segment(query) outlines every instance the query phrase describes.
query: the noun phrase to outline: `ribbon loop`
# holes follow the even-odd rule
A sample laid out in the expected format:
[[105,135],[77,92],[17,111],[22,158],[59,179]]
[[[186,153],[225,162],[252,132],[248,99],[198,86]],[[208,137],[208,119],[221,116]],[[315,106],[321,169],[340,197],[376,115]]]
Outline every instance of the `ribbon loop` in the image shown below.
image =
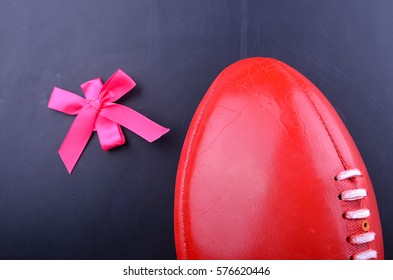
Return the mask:
[[98,115],[97,117],[96,124],[95,122],[97,132],[102,149],[106,151],[116,147],[124,144],[125,142],[125,138],[120,126],[120,125],[112,121],[111,121],[100,115]]
[[103,84],[100,78],[98,78],[88,81],[81,85],[82,90],[86,98],[86,99],[91,100],[97,99],[100,92],[103,86]]
[[125,143],[125,138],[120,126],[124,126],[138,135],[152,143],[170,130],[161,126],[141,114],[130,108],[119,104],[111,103],[117,100],[131,90],[136,84],[129,76],[119,69],[112,75],[104,85],[99,78],[88,81],[80,86],[84,92],[86,99],[80,96],[65,90],[55,87],[50,98],[48,105],[49,108],[73,115],[77,115],[66,136],[59,150],[59,154],[65,165],[69,173],[71,173],[88,142],[93,131],[96,130],[98,134],[100,143],[103,150],[108,150]]
[[121,70],[119,68],[108,80],[102,88],[101,93],[101,101],[104,102],[114,102],[116,101],[128,92],[133,88],[135,87],[136,83],[126,74]]
[[62,112],[67,114],[74,115],[78,114],[86,102],[86,100],[80,96],[68,91],[55,87],[52,92],[48,105],[49,108]]

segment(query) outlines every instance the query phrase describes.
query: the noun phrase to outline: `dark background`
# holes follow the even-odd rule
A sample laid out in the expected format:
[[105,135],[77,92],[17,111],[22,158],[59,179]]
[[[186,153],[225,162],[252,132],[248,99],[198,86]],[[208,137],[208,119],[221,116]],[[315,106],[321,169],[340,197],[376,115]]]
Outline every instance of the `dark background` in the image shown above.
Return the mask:
[[[383,228],[386,258],[393,259],[393,156],[393,1],[357,1],[197,0],[146,0],[36,1],[0,0],[0,259],[175,259],[173,232],[173,198],[177,165],[184,138],[195,109],[211,83],[224,67],[244,57],[265,56],[278,58],[300,71],[321,89],[340,114],[356,142],[370,173],[378,201]],[[171,129],[170,133],[151,144],[124,128],[127,144],[108,152],[101,151],[96,133],[92,137],[72,175],[68,174],[57,152],[74,118],[47,108],[48,100],[54,85],[81,94],[80,84],[92,78],[101,77],[105,80],[119,67],[134,78],[138,86],[119,101]]]

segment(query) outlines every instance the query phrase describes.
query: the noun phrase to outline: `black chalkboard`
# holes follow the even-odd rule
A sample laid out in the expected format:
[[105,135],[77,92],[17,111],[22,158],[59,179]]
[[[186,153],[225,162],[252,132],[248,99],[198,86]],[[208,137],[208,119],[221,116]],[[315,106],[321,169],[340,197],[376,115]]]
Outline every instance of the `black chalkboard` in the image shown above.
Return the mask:
[[[175,178],[181,148],[193,113],[210,84],[224,67],[242,58],[257,56],[274,57],[294,67],[317,85],[338,111],[356,142],[370,173],[378,201],[383,228],[386,258],[393,259],[393,226],[391,215],[393,211],[393,78],[393,1],[366,1],[188,0],[114,0],[110,1],[98,0],[77,1],[73,0],[0,0],[0,259],[176,259],[173,236],[173,202]],[[82,95],[79,85],[92,78],[100,77],[105,80],[120,67],[136,81],[137,87],[119,101],[171,129],[171,133],[151,144],[125,129],[126,145],[107,152],[102,151],[95,133],[90,141],[71,176],[56,153],[74,118],[46,108],[54,85]]]

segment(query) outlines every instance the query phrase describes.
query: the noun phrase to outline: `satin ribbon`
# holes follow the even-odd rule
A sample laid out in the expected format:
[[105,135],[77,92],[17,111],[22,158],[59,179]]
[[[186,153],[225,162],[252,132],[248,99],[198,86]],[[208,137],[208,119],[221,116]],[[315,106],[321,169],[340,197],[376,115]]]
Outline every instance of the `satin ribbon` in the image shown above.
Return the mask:
[[149,142],[153,142],[169,131],[169,129],[161,126],[130,108],[119,104],[113,103],[132,89],[136,84],[129,76],[119,69],[103,84],[100,78],[91,80],[81,85],[81,87],[86,99],[71,92],[55,87],[51,95],[48,105],[49,108],[71,115],[77,115],[68,132],[58,152],[69,173],[71,173],[82,153],[93,131],[97,131],[100,143],[103,150],[108,150],[125,143],[125,138],[120,126],[124,126]]

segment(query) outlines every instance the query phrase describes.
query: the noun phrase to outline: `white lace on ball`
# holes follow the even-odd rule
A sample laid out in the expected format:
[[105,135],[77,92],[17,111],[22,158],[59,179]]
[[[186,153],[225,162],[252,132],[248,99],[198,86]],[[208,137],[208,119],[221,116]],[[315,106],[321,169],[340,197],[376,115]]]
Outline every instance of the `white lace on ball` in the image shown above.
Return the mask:
[[[353,201],[360,200],[367,197],[367,193],[366,189],[362,188],[356,188],[352,189],[343,191],[340,195],[340,199],[344,201]],[[365,244],[371,242],[375,240],[375,232],[368,232],[354,235],[348,237],[348,242],[353,245]],[[366,218],[370,216],[370,210],[367,208],[344,212],[343,217],[346,219],[353,220]],[[334,180],[341,181],[353,178],[363,176],[359,169],[349,169],[338,173]],[[377,258],[377,250],[369,249],[362,252],[357,253],[352,256],[351,259],[358,260],[364,260]]]

